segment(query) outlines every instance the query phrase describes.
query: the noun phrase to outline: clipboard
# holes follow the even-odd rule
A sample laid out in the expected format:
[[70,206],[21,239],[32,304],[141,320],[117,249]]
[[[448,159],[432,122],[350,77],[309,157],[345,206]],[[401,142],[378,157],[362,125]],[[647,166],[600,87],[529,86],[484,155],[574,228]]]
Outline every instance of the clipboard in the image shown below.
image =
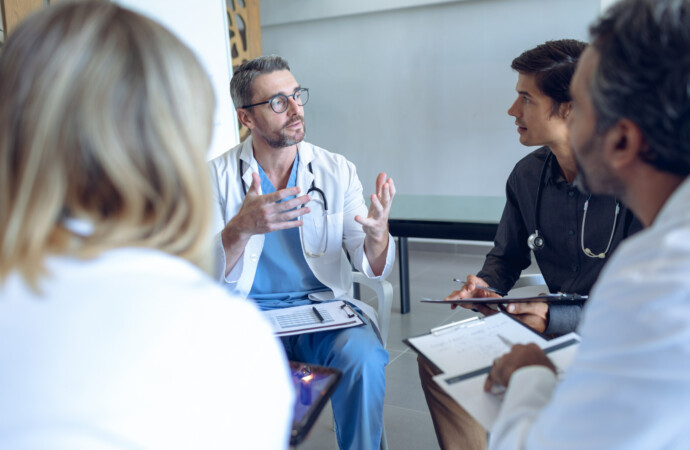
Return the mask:
[[[442,374],[434,376],[433,380],[454,400],[459,404],[488,431],[490,431],[498,416],[503,398],[503,392],[491,393],[483,391],[484,381],[491,369],[491,365],[469,372],[453,375]],[[548,342],[547,346],[542,348],[558,371],[558,380],[562,379],[566,368],[572,363],[578,351],[580,339],[576,333],[570,333]]]
[[471,298],[456,300],[448,300],[422,299],[421,302],[435,304],[469,304],[492,305],[498,305],[510,303],[516,303],[539,302],[556,305],[582,305],[588,299],[587,295],[559,293],[555,293],[524,297],[499,297],[477,298]]
[[290,446],[295,446],[301,443],[306,437],[341,380],[342,372],[334,368],[313,365],[301,362],[289,361],[290,371],[296,395],[293,407],[293,421],[290,436]]
[[365,323],[362,318],[350,304],[344,301],[330,301],[312,304],[272,310],[263,311],[264,316],[268,319],[276,336],[286,336],[334,330],[364,325]]
[[579,344],[579,337],[574,332],[551,341],[508,314],[499,313],[481,318],[476,317],[434,328],[428,333],[406,339],[405,343],[418,353],[441,373],[433,378],[435,382],[487,429],[492,425],[500,407],[501,398],[483,391],[483,383],[495,359],[508,352],[513,344],[521,344],[534,343],[543,349],[551,351],[549,356],[559,369],[564,369],[572,360]]
[[499,336],[506,338],[513,343],[535,343],[542,347],[546,345],[547,339],[524,324],[509,314],[498,313],[484,318],[475,317],[433,328],[427,333],[405,339],[404,342],[415,351],[420,354],[438,370],[444,373],[462,373],[492,364],[493,359],[507,353],[510,349]]

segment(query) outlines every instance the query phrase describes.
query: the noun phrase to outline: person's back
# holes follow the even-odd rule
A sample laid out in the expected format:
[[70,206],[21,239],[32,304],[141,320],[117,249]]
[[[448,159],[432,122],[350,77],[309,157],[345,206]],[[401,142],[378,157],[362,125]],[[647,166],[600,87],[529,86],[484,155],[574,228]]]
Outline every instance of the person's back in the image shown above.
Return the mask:
[[224,292],[202,268],[210,268],[212,199],[205,154],[211,139],[214,99],[210,81],[191,51],[161,25],[107,1],[59,3],[29,18],[11,34],[0,56],[0,221],[0,448],[285,448],[288,441],[294,393],[283,352],[257,307]]
[[[0,448],[229,448],[284,448],[286,442],[285,427],[290,417],[284,408],[269,407],[258,397],[270,399],[271,405],[290,405],[291,398],[286,377],[281,377],[283,357],[259,311],[247,301],[231,298],[190,263],[155,250],[130,248],[109,251],[89,262],[67,257],[50,257],[46,265],[50,274],[40,284],[42,295],[31,290],[17,274],[11,275],[0,289],[0,393]],[[251,335],[253,345],[243,345]]]

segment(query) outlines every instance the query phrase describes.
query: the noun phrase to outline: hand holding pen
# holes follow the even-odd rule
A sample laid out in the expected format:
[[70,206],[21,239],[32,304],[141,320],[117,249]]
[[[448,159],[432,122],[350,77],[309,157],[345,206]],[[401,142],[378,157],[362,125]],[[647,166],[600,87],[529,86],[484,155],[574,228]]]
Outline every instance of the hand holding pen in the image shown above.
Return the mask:
[[495,359],[490,372],[484,384],[484,390],[498,395],[502,395],[509,383],[513,373],[520,368],[528,366],[543,366],[551,370],[557,375],[557,370],[553,363],[539,346],[533,343],[524,345],[520,344],[511,345],[512,343],[505,338],[499,335],[498,337],[510,348],[509,352],[500,357]]
[[[444,299],[448,300],[458,300],[466,298],[475,298],[500,297],[505,294],[496,289],[491,288],[484,280],[474,275],[468,275],[466,280],[461,280],[456,278],[452,281],[461,282],[465,285],[459,290],[454,291]],[[496,311],[490,308],[476,305],[460,305],[469,309],[474,309],[486,315],[490,315],[496,312]],[[453,310],[458,305],[451,305]]]

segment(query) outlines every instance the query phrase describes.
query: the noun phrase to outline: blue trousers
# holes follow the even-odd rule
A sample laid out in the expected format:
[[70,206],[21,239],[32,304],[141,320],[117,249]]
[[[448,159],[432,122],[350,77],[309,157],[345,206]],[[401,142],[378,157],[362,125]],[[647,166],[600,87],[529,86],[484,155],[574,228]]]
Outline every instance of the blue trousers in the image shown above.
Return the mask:
[[331,399],[335,421],[338,445],[341,449],[374,450],[379,448],[383,425],[383,411],[385,391],[385,367],[388,362],[388,353],[381,344],[371,324],[362,326],[324,332],[285,337],[281,338],[287,354],[288,359],[313,364],[337,368],[343,372],[343,377]]

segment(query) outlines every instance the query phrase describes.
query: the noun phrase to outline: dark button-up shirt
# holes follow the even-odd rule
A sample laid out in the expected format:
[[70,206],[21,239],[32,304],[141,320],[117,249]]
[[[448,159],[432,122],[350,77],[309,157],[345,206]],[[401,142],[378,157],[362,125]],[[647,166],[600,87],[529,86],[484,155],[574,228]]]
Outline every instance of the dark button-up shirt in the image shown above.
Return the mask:
[[[477,275],[489,284],[506,292],[513,286],[522,271],[531,264],[530,250],[527,243],[528,237],[538,229],[545,242],[543,249],[534,251],[535,258],[550,291],[583,294],[588,294],[604,265],[617,246],[624,238],[641,229],[641,224],[628,209],[622,205],[614,226],[616,199],[609,196],[592,195],[589,199],[586,221],[583,221],[584,205],[589,196],[581,193],[574,185],[566,181],[557,160],[548,147],[543,147],[531,153],[516,164],[508,179],[506,187],[506,203],[496,236],[494,246],[487,256],[483,268]],[[551,305],[546,333],[558,334],[573,331],[579,321],[582,307]],[[582,250],[581,239],[584,225],[584,246],[596,254],[604,252],[613,233],[610,249],[604,259],[588,257]],[[536,220],[537,203],[539,207],[538,224]],[[538,201],[537,196],[540,182],[542,186]],[[546,163],[544,177],[539,180]]]

